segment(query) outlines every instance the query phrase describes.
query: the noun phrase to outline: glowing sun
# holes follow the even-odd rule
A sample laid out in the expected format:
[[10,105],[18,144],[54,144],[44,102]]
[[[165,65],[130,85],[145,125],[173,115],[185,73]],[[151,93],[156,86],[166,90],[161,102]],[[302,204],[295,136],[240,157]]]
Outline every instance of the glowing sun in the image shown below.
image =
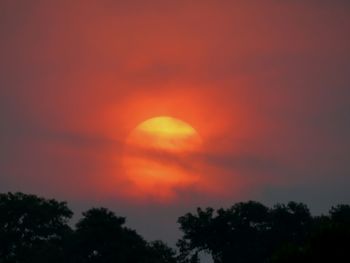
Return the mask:
[[165,200],[173,198],[176,194],[176,190],[187,187],[195,183],[198,179],[195,169],[191,164],[194,156],[201,144],[201,139],[197,131],[189,124],[181,120],[175,118],[162,116],[149,119],[141,123],[135,128],[131,132],[127,138],[123,162],[128,178],[132,185],[132,192],[130,194],[140,198],[149,197],[161,198]]

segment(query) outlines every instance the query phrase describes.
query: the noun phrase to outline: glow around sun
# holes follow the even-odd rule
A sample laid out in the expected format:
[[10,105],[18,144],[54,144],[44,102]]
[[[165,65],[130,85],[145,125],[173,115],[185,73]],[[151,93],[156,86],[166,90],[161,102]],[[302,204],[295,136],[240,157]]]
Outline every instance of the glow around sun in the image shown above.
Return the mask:
[[126,141],[126,148],[123,160],[124,165],[129,181],[134,185],[132,195],[159,198],[168,199],[174,197],[176,189],[185,187],[194,183],[198,178],[195,172],[189,168],[189,162],[193,156],[200,147],[202,141],[197,131],[189,124],[181,120],[171,117],[163,116],[149,119],[141,123],[134,129],[130,133]]

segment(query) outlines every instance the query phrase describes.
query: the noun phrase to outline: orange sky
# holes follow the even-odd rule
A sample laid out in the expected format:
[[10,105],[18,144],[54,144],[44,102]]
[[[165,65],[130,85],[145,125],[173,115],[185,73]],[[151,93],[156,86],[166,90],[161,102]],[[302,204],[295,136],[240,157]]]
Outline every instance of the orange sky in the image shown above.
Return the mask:
[[[350,124],[350,62],[350,5],[345,1],[145,1],[141,0],[121,1],[4,1],[0,5],[0,191],[25,191],[65,199],[82,204],[107,202],[127,213],[134,213],[128,205],[144,206],[172,205],[174,209],[213,204],[226,205],[238,200],[255,199],[270,202],[290,200],[304,201],[314,206],[317,211],[338,202],[350,202],[349,188]],[[146,196],[136,199],[124,194],[132,188],[121,164],[126,139],[132,130],[143,121],[156,116],[171,116],[189,123],[201,136],[203,143],[199,152],[177,163],[180,169],[195,169],[200,175],[200,182],[174,190],[176,196],[168,200]]]

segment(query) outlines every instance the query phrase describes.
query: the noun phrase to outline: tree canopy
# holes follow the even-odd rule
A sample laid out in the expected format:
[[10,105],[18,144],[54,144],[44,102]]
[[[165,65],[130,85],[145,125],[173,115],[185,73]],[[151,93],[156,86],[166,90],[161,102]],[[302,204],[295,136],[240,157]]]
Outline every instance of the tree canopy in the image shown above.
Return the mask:
[[61,202],[51,199],[49,200],[32,195],[28,195],[21,193],[9,193],[7,194],[0,194],[0,262],[62,262],[63,258],[62,248],[65,237],[70,234],[71,229],[68,225],[68,221],[72,216],[72,212],[67,206],[66,202]]
[[143,257],[146,258],[147,252],[147,242],[134,231],[123,226],[125,222],[125,218],[121,217],[117,217],[114,213],[104,208],[93,208],[83,213],[83,217],[76,225],[76,229],[73,238],[72,258],[74,262],[79,262],[83,263],[94,262],[108,263],[117,262],[144,262]]
[[286,204],[276,204],[271,209],[258,202],[250,201],[242,203],[238,203],[227,209],[198,208],[196,213],[189,213],[179,218],[178,222],[183,233],[183,237],[178,241],[178,245],[182,262],[196,262],[198,253],[203,251],[211,255],[215,263],[226,263],[230,262],[245,263],[272,262],[317,262],[322,262],[326,258],[332,263],[335,259],[345,255],[350,235],[350,207],[346,205],[339,205],[331,209],[328,216],[313,217],[305,204],[293,202]]
[[336,262],[348,257],[348,246],[350,238],[350,205],[337,205],[331,208],[328,215],[312,216],[307,206],[301,203],[291,202],[268,207],[258,202],[252,201],[237,203],[226,209],[198,208],[195,213],[188,213],[178,219],[183,236],[178,241],[176,250],[159,240],[148,242],[134,230],[125,226],[126,219],[103,207],[86,210],[74,227],[68,224],[73,214],[66,203],[21,193],[0,194],[0,263],[19,263],[46,262],[57,263],[61,262],[78,263],[199,263],[201,251],[211,255],[215,263],[243,263]]
[[25,263],[42,262],[100,263],[173,263],[177,262],[175,250],[171,248],[161,241],[146,242],[136,231],[125,226],[126,219],[115,215],[112,211],[105,208],[93,208],[83,213],[83,217],[78,221],[74,228],[70,227],[67,223],[73,214],[65,202],[61,202],[51,199],[46,199],[21,193],[0,194],[0,263]]

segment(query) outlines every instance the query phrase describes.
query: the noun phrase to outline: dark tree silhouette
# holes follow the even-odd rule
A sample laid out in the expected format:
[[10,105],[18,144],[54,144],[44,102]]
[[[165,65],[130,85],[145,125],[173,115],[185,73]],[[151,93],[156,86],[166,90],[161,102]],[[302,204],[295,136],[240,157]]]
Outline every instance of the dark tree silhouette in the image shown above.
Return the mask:
[[314,217],[312,231],[306,238],[305,243],[297,243],[291,244],[287,247],[283,247],[276,251],[275,252],[272,258],[272,263],[307,262],[345,262],[349,261],[350,229],[350,206],[346,205],[339,205],[331,209],[328,216]]
[[156,263],[174,263],[178,262],[175,250],[171,248],[163,242],[158,240],[157,241],[151,242],[149,245],[149,249],[150,253],[149,258],[149,262]]
[[336,224],[345,227],[349,227],[350,225],[350,205],[341,204],[331,208],[331,209],[329,212],[331,219],[335,225]]
[[83,213],[83,217],[76,225],[76,229],[72,230],[67,223],[72,215],[65,202],[59,202],[21,193],[0,194],[0,263],[47,263],[66,262],[83,263],[87,262],[106,263],[112,262],[125,263],[177,263],[176,252],[161,241],[148,243],[134,231],[124,226],[125,218],[117,216],[112,212],[104,208],[95,208]]
[[213,208],[208,208],[205,210],[198,208],[196,215],[189,213],[182,217],[178,220],[180,227],[184,234],[182,239],[178,243],[181,255],[181,259],[185,262],[192,259],[198,252],[204,251],[212,255],[215,263],[224,263],[231,262],[244,263],[267,262],[275,249],[283,244],[302,242],[309,231],[311,227],[312,218],[308,209],[305,205],[293,202],[291,202],[286,205],[276,205],[272,210],[257,202],[250,201],[245,203],[238,203],[227,209],[220,209],[214,212]]
[[62,262],[64,257],[63,248],[64,238],[72,231],[67,224],[68,219],[72,217],[72,212],[68,208],[65,202],[58,202],[52,199],[49,200],[32,195],[28,195],[21,193],[9,193],[5,194],[0,194],[0,263],[25,262]]
[[94,262],[108,263],[117,262],[143,262],[142,259],[147,253],[147,244],[145,240],[134,231],[123,226],[125,222],[125,218],[121,217],[117,217],[114,213],[104,208],[93,208],[82,214],[84,217],[77,223],[71,250],[72,256],[71,261],[81,263]]
[[339,205],[331,208],[328,215],[312,217],[307,206],[301,203],[291,202],[287,204],[278,204],[269,208],[260,203],[252,201],[234,204],[230,209],[198,208],[195,214],[189,213],[179,218],[180,227],[184,235],[178,242],[179,254],[161,241],[147,242],[135,231],[125,226],[125,218],[117,216],[106,208],[94,208],[86,211],[73,230],[68,225],[68,220],[73,216],[66,203],[21,193],[0,194],[0,263],[59,263],[63,262],[74,263],[199,263],[199,253],[204,252],[209,253],[216,263],[269,263],[344,262],[348,257],[350,234],[350,205]]
[[262,246],[268,222],[268,208],[261,204],[256,202],[251,201],[246,203],[239,203],[233,206],[229,209],[218,209],[215,214],[213,208],[208,208],[205,210],[198,208],[197,215],[189,214],[179,218],[180,227],[184,234],[182,239],[178,243],[182,257],[189,259],[198,252],[203,251],[211,254],[215,263],[228,262],[256,262],[256,260],[261,259],[265,253],[265,246]]
[[276,204],[270,211],[270,230],[267,239],[270,245],[269,252],[278,249],[279,246],[284,246],[288,247],[292,244],[298,245],[302,244],[310,233],[313,223],[313,219],[310,212],[308,208],[305,204],[293,202],[289,202],[287,205],[281,204]]
[[175,252],[164,243],[159,241],[155,242],[149,244],[139,235],[134,231],[124,226],[125,222],[125,218],[116,216],[114,213],[104,208],[93,208],[82,214],[84,216],[77,224],[70,252],[72,262],[81,263],[128,263],[132,262],[139,263],[176,263]]

